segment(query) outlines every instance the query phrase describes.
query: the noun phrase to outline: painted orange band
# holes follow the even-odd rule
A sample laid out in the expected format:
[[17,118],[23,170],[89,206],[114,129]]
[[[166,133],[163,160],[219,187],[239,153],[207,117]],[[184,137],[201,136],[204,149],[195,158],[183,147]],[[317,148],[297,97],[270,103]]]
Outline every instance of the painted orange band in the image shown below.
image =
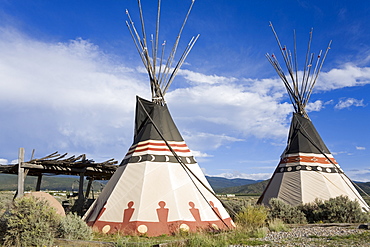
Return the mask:
[[279,164],[295,163],[299,162],[314,163],[324,164],[328,164],[332,163],[337,164],[336,160],[334,158],[330,158],[331,162],[326,158],[325,157],[307,156],[293,156],[289,157],[285,157],[281,159]]

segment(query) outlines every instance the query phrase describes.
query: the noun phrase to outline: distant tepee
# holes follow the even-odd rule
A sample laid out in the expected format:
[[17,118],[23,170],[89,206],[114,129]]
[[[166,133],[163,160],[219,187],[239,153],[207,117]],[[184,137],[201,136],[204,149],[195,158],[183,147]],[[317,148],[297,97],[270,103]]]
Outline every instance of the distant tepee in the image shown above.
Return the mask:
[[257,202],[267,204],[271,198],[278,198],[289,204],[294,205],[312,202],[316,199],[325,200],[343,195],[348,196],[350,200],[357,200],[364,211],[368,211],[369,207],[360,195],[349,178],[344,173],[326,146],[309,118],[305,109],[331,44],[330,42],[324,54],[320,50],[315,63],[314,54],[310,54],[310,50],[312,38],[312,31],[311,29],[303,72],[299,72],[297,67],[296,44],[296,39],[294,34],[294,50],[293,54],[287,50],[287,46],[282,46],[276,33],[271,23],[270,25],[274,34],[286,65],[289,75],[285,75],[275,55],[266,54],[266,56],[282,80],[288,92],[295,111],[292,120],[289,133],[287,146],[282,155],[279,164],[276,169],[265,190]]
[[84,217],[86,223],[99,231],[106,233],[120,232],[124,234],[145,234],[149,236],[156,236],[164,234],[171,234],[181,230],[192,231],[208,228],[218,229],[233,228],[234,223],[225,209],[214,193],[188,147],[181,136],[171,116],[164,98],[165,93],[199,36],[193,37],[186,48],[176,66],[172,69],[172,64],[183,28],[194,3],[193,0],[181,28],[167,61],[163,62],[164,44],[162,48],[161,55],[157,64],[159,21],[161,0],[158,1],[158,11],[156,33],[152,40],[153,53],[149,55],[145,32],[141,4],[138,0],[143,36],[141,38],[138,33],[127,10],[128,20],[127,25],[149,75],[152,95],[152,101],[148,101],[138,97],[136,103],[135,131],[133,143],[119,167],[106,186],[99,197],[86,213]]

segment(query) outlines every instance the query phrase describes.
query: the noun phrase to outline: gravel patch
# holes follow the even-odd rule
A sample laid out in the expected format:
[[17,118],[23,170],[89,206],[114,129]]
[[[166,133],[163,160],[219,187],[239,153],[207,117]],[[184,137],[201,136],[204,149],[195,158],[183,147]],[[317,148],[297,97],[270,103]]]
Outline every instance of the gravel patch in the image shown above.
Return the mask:
[[[358,229],[358,225],[354,226],[332,226],[328,225],[322,226],[309,226],[295,226],[291,228],[289,232],[272,232],[268,233],[266,237],[255,239],[257,240],[270,242],[270,244],[258,245],[259,246],[301,246],[305,247],[318,246],[370,246],[370,243],[365,242],[361,243],[355,243],[350,240],[343,241],[339,241],[332,238],[332,236],[344,236],[352,234],[359,234],[369,230]],[[234,247],[240,247],[238,246],[231,246]]]

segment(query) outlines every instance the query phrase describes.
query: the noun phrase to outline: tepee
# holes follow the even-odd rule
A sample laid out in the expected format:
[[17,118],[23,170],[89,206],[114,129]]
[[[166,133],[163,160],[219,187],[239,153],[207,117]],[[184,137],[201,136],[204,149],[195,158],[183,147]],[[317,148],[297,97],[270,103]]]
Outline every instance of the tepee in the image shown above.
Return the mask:
[[137,97],[135,123],[134,141],[117,170],[103,190],[101,194],[88,210],[84,216],[85,221],[96,230],[106,233],[120,232],[124,234],[145,234],[149,236],[156,236],[164,234],[171,234],[182,230],[187,231],[195,231],[208,228],[217,229],[226,229],[235,227],[233,221],[211,188],[188,146],[184,141],[171,116],[164,98],[165,93],[199,36],[192,38],[176,65],[172,69],[172,65],[181,34],[194,2],[192,1],[174,45],[166,62],[163,58],[165,42],[163,43],[160,57],[158,60],[158,37],[161,0],[158,1],[157,21],[155,37],[152,37],[153,52],[149,55],[141,4],[139,0],[140,17],[142,28],[142,36],[140,37],[128,12],[128,22],[126,22],[142,60],[149,75],[152,95],[152,100],[150,101]]
[[296,48],[296,38],[294,32],[294,52],[289,51],[286,46],[282,46],[278,36],[270,22],[271,27],[276,39],[288,71],[288,75],[285,74],[275,55],[266,54],[266,56],[282,80],[286,88],[295,111],[291,122],[287,145],[281,157],[280,161],[269,182],[258,202],[264,204],[268,204],[271,198],[278,198],[287,203],[293,205],[312,202],[316,199],[323,200],[327,200],[341,195],[346,196],[351,200],[357,200],[364,211],[368,211],[369,207],[358,192],[351,181],[345,174],[338,164],[318,133],[308,115],[305,109],[331,44],[330,42],[324,54],[320,51],[316,58],[310,50],[312,38],[312,29],[311,29],[303,72],[298,71]]

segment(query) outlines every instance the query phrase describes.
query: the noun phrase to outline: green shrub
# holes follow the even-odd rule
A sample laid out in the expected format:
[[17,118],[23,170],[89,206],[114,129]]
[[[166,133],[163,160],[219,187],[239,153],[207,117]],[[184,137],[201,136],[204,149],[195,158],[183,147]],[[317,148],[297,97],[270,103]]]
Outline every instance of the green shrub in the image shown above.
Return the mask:
[[72,240],[91,240],[93,236],[92,229],[91,227],[87,226],[87,225],[78,215],[74,214],[71,213],[62,218],[58,227],[58,231],[57,235],[58,237]]
[[232,218],[232,219],[236,221],[235,214],[237,214],[241,211],[248,205],[250,204],[247,200],[238,198],[231,198],[225,199],[225,197],[222,201],[224,205],[228,206],[225,208],[229,214]]
[[197,234],[192,234],[189,236],[185,246],[194,247],[202,246],[206,247],[221,246],[227,246],[227,239],[222,235],[220,235],[216,237],[213,235],[202,233],[195,233]]
[[303,212],[305,216],[308,223],[315,223],[322,222],[321,214],[317,212],[319,212],[319,207],[317,203],[315,202],[311,203],[309,203],[298,205],[297,208]]
[[319,222],[321,221],[327,223],[354,223],[367,222],[370,220],[369,213],[363,212],[358,202],[350,200],[347,196],[340,196],[335,198],[331,198],[325,201],[317,200],[313,203],[303,205],[298,207],[305,213],[308,222],[311,223]]
[[262,238],[266,236],[269,232],[269,229],[266,227],[260,227],[262,228],[257,228],[254,232],[253,230],[253,234],[252,237],[257,238]]
[[287,227],[281,219],[275,218],[277,219],[272,219],[268,221],[268,227],[270,231],[279,232],[285,232],[289,231],[289,227]]
[[4,246],[51,246],[54,240],[55,232],[60,221],[60,217],[56,212],[54,208],[50,207],[47,201],[30,197],[22,197],[22,198],[14,200],[13,204],[7,213],[4,217],[6,230],[4,238]]
[[204,232],[193,233],[188,236],[186,241],[184,245],[178,244],[169,244],[169,246],[189,246],[200,247],[198,246],[206,247],[225,246],[225,247],[233,245],[240,246],[262,245],[268,243],[264,241],[256,241],[255,238],[261,238],[266,236],[269,231],[266,227],[261,227],[263,228],[258,228],[248,232],[243,229],[235,229],[231,231],[225,232],[221,232],[217,234],[210,233]]
[[365,195],[362,195],[365,202],[369,205],[370,205],[370,197]]
[[7,192],[0,192],[0,213],[2,214],[8,209],[12,202],[14,194]]
[[3,214],[0,218],[0,246],[5,236],[6,228],[6,221],[4,217],[4,216]]
[[266,223],[266,220],[268,215],[268,211],[266,207],[262,205],[249,205],[245,207],[237,214],[236,221],[237,224],[243,227],[254,229],[263,227]]
[[299,209],[298,208],[285,203],[281,200],[276,198],[272,198],[269,202],[270,207],[269,214],[269,220],[276,219],[276,218],[280,219],[285,223],[289,224],[306,223],[306,218],[304,213]]

